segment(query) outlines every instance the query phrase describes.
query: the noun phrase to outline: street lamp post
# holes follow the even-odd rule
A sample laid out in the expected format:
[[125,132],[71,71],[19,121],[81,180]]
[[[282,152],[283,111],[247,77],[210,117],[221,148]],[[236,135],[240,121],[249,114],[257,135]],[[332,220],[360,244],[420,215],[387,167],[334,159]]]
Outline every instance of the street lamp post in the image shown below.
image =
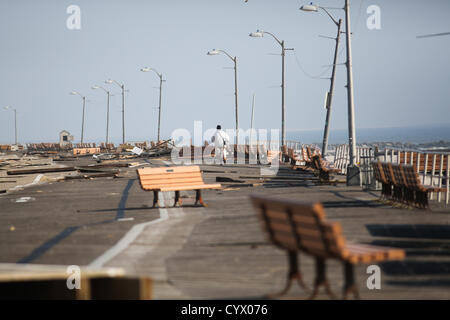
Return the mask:
[[16,109],[11,107],[12,106],[5,106],[4,109],[6,110],[10,110],[11,108],[14,112],[14,121],[15,137],[15,145],[17,145],[17,113]]
[[310,5],[305,5],[300,8],[300,10],[307,11],[316,11],[321,8],[331,19],[337,27],[337,34],[336,38],[334,38],[336,42],[331,76],[330,81],[330,87],[327,95],[326,106],[327,111],[324,132],[323,137],[322,152],[325,157],[328,151],[328,146],[329,130],[332,107],[332,101],[334,93],[334,87],[336,70],[338,53],[342,23],[342,19],[337,20],[324,8],[316,6]]
[[105,81],[105,83],[110,84],[114,83],[120,87],[122,92],[122,135],[123,139],[122,140],[122,144],[125,144],[125,122],[124,118],[125,100],[125,91],[124,84],[122,84],[116,81],[116,80],[109,79]]
[[[346,28],[346,41],[347,59],[346,63],[347,69],[347,77],[348,109],[349,140],[350,148],[350,167],[356,168],[356,135],[355,131],[354,106],[354,95],[352,67],[352,60],[351,39],[350,16],[350,7],[349,0],[345,0],[345,6]],[[352,169],[347,172],[353,172],[352,174],[360,173],[356,169],[354,173]],[[349,178],[348,174],[346,178]]]
[[257,30],[256,32],[253,32],[248,35],[251,37],[262,37],[265,35],[263,34],[268,34],[272,36],[281,47],[282,48],[281,52],[282,60],[282,82],[281,86],[282,92],[282,123],[281,128],[282,126],[281,145],[285,145],[285,139],[286,135],[285,128],[285,51],[288,50],[293,50],[293,48],[285,48],[285,45],[284,40],[280,40],[273,34],[269,32]]
[[158,125],[157,140],[159,143],[160,139],[160,130],[161,116],[161,112],[162,92],[162,84],[164,81],[162,73],[160,73],[155,69],[146,67],[141,69],[142,72],[146,72],[153,71],[158,76],[160,80],[159,93],[159,106],[158,121]]
[[107,96],[107,107],[106,132],[106,137],[105,144],[107,145],[109,142],[109,112],[110,106],[109,108],[110,103],[110,99],[111,93],[103,87],[101,86],[95,85],[91,88],[94,89],[101,89],[106,92]]
[[210,55],[216,55],[222,53],[224,54],[233,61],[234,65],[234,74],[235,94],[235,108],[236,128],[236,144],[239,144],[239,131],[238,102],[238,92],[237,71],[237,58],[235,55],[234,57],[227,53],[226,51],[213,49],[213,50],[208,52],[207,54]]
[[[356,163],[356,135],[355,128],[353,83],[352,64],[351,36],[350,19],[350,7],[349,0],[345,0],[345,5],[343,9],[345,12],[346,32],[346,43],[347,59],[346,63],[347,71],[347,83],[348,109],[348,122],[349,144],[349,165],[347,168],[347,185],[360,185],[360,170]],[[322,9],[336,22],[336,21],[329,13],[326,8],[311,4],[309,5],[304,5],[301,9],[305,11],[312,11],[317,12],[319,8]],[[340,8],[330,8],[333,9],[342,9]]]
[[86,97],[81,94],[80,93],[76,91],[72,91],[71,94],[74,95],[78,95],[82,98],[83,102],[82,119],[81,137],[81,144],[83,144],[84,133],[84,129],[85,113],[85,109]]

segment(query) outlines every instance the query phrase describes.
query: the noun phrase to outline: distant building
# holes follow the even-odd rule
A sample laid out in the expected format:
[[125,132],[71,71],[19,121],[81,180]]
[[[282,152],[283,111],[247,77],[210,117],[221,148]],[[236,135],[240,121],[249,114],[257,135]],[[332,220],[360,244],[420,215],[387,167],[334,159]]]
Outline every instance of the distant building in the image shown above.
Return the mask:
[[72,135],[71,136],[69,131],[64,130],[59,133],[59,144],[62,146],[69,144],[74,140],[72,139],[74,139]]

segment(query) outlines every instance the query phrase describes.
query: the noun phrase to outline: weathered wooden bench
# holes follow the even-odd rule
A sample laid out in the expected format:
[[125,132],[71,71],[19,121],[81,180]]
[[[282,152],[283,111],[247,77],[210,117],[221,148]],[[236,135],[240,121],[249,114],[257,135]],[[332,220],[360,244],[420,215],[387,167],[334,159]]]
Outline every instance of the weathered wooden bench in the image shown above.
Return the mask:
[[326,275],[326,259],[336,259],[342,262],[344,266],[345,281],[343,289],[343,299],[353,292],[354,298],[359,298],[358,288],[355,282],[354,266],[363,263],[369,263],[404,259],[405,255],[404,250],[361,244],[353,244],[347,243],[342,233],[341,225],[336,222],[327,222],[324,210],[320,203],[304,203],[293,200],[270,198],[252,195],[251,200],[262,223],[263,229],[271,242],[281,249],[286,250],[288,258],[289,266],[287,277],[287,283],[284,289],[278,293],[268,296],[272,298],[280,296],[288,292],[294,279],[302,286],[306,287],[298,264],[298,252],[303,252],[314,257],[316,273],[313,293],[309,296],[312,300],[317,297],[320,287],[325,287],[327,294],[332,298],[336,297],[331,290]]
[[380,200],[387,200],[391,198],[392,192],[392,186],[388,181],[385,176],[382,166],[380,161],[373,161],[372,164],[373,171],[374,177],[377,181],[381,183],[382,187],[381,193]]
[[391,187],[392,191],[391,196],[391,200],[401,203],[403,198],[403,191],[401,186],[399,182],[395,177],[392,163],[382,162],[381,165],[382,171],[388,183]]
[[201,190],[206,189],[221,189],[221,184],[205,184],[203,180],[199,166],[175,166],[173,167],[145,168],[137,169],[137,172],[142,189],[146,191],[153,191],[154,195],[153,203],[153,207],[159,205],[159,192],[175,191],[175,199],[174,206],[183,204],[180,197],[180,191],[196,190],[196,197],[195,206],[199,202],[202,206],[206,206],[202,199]]
[[0,300],[107,300],[118,299],[123,300],[134,299],[152,299],[152,279],[144,277],[131,277],[126,275],[125,270],[118,268],[94,268],[87,266],[81,266],[79,276],[80,289],[68,289],[68,282],[74,284],[74,278],[69,279],[69,276],[74,274],[75,270],[68,268],[70,266],[56,265],[24,264],[0,263]]
[[430,186],[424,186],[420,181],[418,174],[411,165],[397,165],[400,171],[403,178],[402,184],[404,189],[404,194],[405,200],[408,204],[412,204],[421,208],[425,209],[429,208],[428,194],[432,192],[446,192],[446,188]]
[[267,153],[267,161],[270,165],[273,161],[280,162],[281,160],[281,152],[277,150],[268,150]]
[[379,181],[382,185],[382,191],[381,198],[410,206],[411,205],[425,209],[429,208],[428,194],[433,192],[437,193],[442,192],[446,192],[446,188],[422,185],[418,174],[412,165],[398,164],[394,164],[386,162],[378,162],[380,161],[372,163],[375,179]]
[[313,155],[312,160],[313,168],[319,171],[319,180],[322,182],[330,182],[330,177],[334,174],[340,173],[341,170],[333,167],[328,163],[322,159],[323,158],[319,155]]

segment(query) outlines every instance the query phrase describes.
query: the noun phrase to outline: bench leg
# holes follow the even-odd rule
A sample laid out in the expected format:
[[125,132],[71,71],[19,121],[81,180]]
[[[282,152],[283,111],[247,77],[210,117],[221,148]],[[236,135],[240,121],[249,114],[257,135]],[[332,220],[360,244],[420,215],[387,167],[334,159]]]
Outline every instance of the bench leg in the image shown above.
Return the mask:
[[428,209],[429,207],[428,197],[428,193],[423,191],[417,190],[416,191],[416,203],[420,208],[424,209]]
[[322,169],[319,169],[319,178],[321,182],[330,182],[330,174],[329,172]]
[[159,191],[153,191],[153,207],[154,209],[157,205],[159,208]]
[[180,191],[175,191],[175,196],[174,205],[172,206],[176,207],[178,203],[181,207],[182,204],[182,201],[180,197]]
[[349,295],[353,293],[355,299],[360,299],[360,298],[357,286],[355,281],[354,270],[354,265],[348,262],[344,262],[344,274],[345,280],[343,292],[343,297],[344,301]]
[[201,190],[196,190],[196,199],[195,204],[196,206],[198,202],[199,203],[204,207],[208,206],[203,202],[202,194],[201,196]]
[[278,298],[278,297],[282,296],[288,292],[291,287],[294,280],[296,280],[300,286],[306,290],[310,290],[309,289],[304,282],[303,279],[301,272],[299,270],[298,261],[298,257],[297,253],[292,251],[288,251],[288,255],[289,270],[287,276],[287,281],[285,287],[279,292],[271,294],[268,294],[266,297],[270,299]]
[[316,258],[315,266],[316,268],[316,276],[314,288],[312,295],[308,298],[311,300],[316,298],[319,292],[320,287],[324,285],[326,292],[331,299],[336,299],[337,297],[332,291],[327,279],[326,278],[326,267],[325,260],[322,258]]

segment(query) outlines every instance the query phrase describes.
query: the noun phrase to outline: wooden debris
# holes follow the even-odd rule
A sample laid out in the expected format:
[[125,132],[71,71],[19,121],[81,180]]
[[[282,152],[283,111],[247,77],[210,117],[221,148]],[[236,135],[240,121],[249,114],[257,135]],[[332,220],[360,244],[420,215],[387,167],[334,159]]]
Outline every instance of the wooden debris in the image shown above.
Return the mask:
[[31,169],[25,169],[13,170],[7,171],[7,175],[12,175],[31,174],[47,173],[52,172],[61,172],[76,171],[75,167],[59,167],[55,168],[51,168]]

